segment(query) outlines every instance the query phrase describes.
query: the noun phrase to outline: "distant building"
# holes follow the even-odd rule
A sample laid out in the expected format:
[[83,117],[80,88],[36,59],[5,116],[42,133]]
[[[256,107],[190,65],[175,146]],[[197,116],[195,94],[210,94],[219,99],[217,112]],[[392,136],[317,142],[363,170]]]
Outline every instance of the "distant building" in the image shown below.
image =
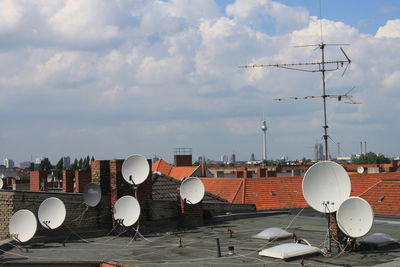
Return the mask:
[[157,162],[160,158],[156,155],[155,155],[152,160],[153,163]]
[[14,161],[12,159],[6,158],[5,158],[3,162],[3,164],[4,164],[6,168],[14,168]]
[[233,152],[232,156],[231,154],[230,163],[235,164],[236,162],[236,156]]
[[44,161],[44,157],[39,157],[35,159],[35,164],[40,164],[43,159]]
[[32,163],[33,162],[27,161],[22,162],[20,164],[20,168],[23,169],[29,169]]
[[71,164],[71,158],[68,156],[64,157],[63,158],[63,168],[69,168]]
[[255,157],[254,153],[252,153],[250,159],[251,162],[254,162],[255,161]]
[[314,159],[315,161],[319,161],[324,159],[323,144],[321,143],[316,143],[314,147]]

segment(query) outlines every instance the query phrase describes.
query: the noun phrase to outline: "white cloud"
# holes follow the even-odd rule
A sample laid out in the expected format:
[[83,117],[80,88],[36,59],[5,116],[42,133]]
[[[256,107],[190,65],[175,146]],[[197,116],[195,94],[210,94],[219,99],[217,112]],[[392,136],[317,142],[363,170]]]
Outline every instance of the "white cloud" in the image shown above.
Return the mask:
[[395,19],[397,20],[388,20],[386,24],[378,29],[377,33],[376,33],[375,37],[380,38],[400,38],[400,19]]
[[252,1],[242,0],[239,0],[227,6],[226,12],[229,16],[233,16],[234,18],[247,25],[259,25],[268,22],[268,19],[272,19],[275,25],[276,31],[280,33],[286,33],[296,29],[300,29],[306,25],[307,25],[309,18],[308,11],[301,7],[292,7],[276,2],[269,0],[258,0]]
[[[261,115],[264,109],[267,118],[271,157],[287,154],[293,158],[301,158],[303,151],[322,135],[322,104],[320,100],[277,102],[273,98],[322,94],[320,73],[307,73],[273,68],[241,69],[240,65],[258,63],[288,63],[320,61],[320,48],[293,48],[297,45],[320,43],[320,21],[310,16],[305,8],[288,6],[272,0],[235,1],[221,13],[216,1],[153,0],[149,1],[83,1],[55,0],[21,1],[0,1],[6,16],[0,16],[0,113],[5,114],[7,129],[1,134],[15,139],[0,143],[5,152],[14,150],[11,144],[44,133],[27,122],[52,125],[56,119],[64,137],[69,136],[65,146],[58,145],[59,151],[81,151],[80,138],[87,141],[86,149],[96,151],[107,158],[108,153],[127,153],[138,146],[152,150],[150,156],[162,148],[166,154],[176,146],[196,146],[205,154],[230,153],[234,148],[238,154],[257,154]],[[398,113],[398,85],[400,81],[398,54],[400,44],[396,38],[390,38],[379,29],[376,36],[361,34],[357,29],[342,22],[322,19],[324,43],[348,43],[352,45],[344,47],[352,62],[345,76],[341,78],[341,71],[327,73],[327,93],[340,94],[355,85],[354,100],[364,102],[358,106],[342,104],[330,98],[328,105],[329,132],[344,145],[364,136],[379,136],[379,131],[392,123],[394,114]],[[327,46],[325,52],[326,60],[343,60],[344,56],[337,46]],[[39,144],[52,150],[45,137],[37,137]],[[102,150],[97,145],[111,136],[115,137]],[[57,144],[61,135],[53,135],[50,144]],[[39,146],[26,143],[26,149],[37,150]],[[139,144],[132,144],[131,133],[134,137]],[[393,22],[389,21],[385,27],[387,31]],[[270,26],[275,28],[276,32],[268,30]],[[393,27],[389,32],[394,35]]]
[[383,84],[386,86],[390,88],[398,89],[400,84],[400,71],[397,71],[390,74],[386,75],[383,81]]
[[117,37],[120,32],[119,27],[113,23],[115,14],[112,13],[117,11],[115,6],[108,1],[97,1],[91,0],[83,1],[67,0],[62,8],[49,18],[48,23],[55,33],[57,35],[69,42],[81,42],[88,43],[106,41]]
[[22,17],[23,9],[21,6],[19,6],[17,2],[12,0],[4,0],[0,2],[0,34],[8,33],[9,32],[16,28],[19,24]]

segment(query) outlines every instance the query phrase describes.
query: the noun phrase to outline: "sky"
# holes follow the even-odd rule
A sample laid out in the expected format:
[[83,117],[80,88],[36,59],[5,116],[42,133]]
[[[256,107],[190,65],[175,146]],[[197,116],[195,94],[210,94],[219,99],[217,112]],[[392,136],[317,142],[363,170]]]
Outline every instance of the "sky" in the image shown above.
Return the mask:
[[[351,105],[330,98],[327,103],[327,112],[330,154],[334,157],[338,154],[337,143],[340,142],[340,157],[360,153],[360,142],[367,142],[367,151],[382,153],[390,157],[399,155],[400,67],[400,2],[396,0],[337,1],[315,0],[220,0],[84,0],[1,0],[0,5],[0,158],[11,158],[17,163],[40,157],[48,157],[54,165],[62,156],[79,157],[89,155],[99,159],[124,158],[132,154],[141,154],[150,158],[156,155],[168,161],[172,160],[175,147],[192,148],[194,160],[201,156],[217,160],[223,155],[236,154],[238,160],[248,160],[253,152],[258,160],[262,153],[261,121],[264,117],[267,122],[267,157],[274,160],[285,156],[290,159],[313,158],[314,143],[322,142],[323,109],[322,101],[317,99],[277,102],[274,98],[299,96],[322,95],[321,74],[273,68],[244,69],[237,67],[246,64],[264,64],[314,62],[320,61],[320,50],[313,47],[296,48],[296,46],[325,43],[350,44],[343,47],[352,62],[343,77],[343,69],[327,73],[326,88],[328,94],[343,94],[355,85],[351,94],[360,105]],[[327,60],[345,60],[338,46],[328,46],[325,51]]]

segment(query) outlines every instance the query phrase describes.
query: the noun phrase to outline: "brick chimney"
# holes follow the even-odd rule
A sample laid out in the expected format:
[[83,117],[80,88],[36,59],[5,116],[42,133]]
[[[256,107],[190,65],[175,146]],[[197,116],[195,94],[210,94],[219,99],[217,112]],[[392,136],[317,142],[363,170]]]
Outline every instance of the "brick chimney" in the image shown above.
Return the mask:
[[192,149],[190,148],[175,148],[174,161],[174,166],[178,167],[183,166],[192,166]]
[[[121,197],[127,195],[133,196],[134,194],[132,186],[126,182],[122,175],[122,165],[125,160],[117,159],[115,160],[110,160],[110,178],[111,200],[111,206],[114,206],[117,200]],[[148,209],[147,205],[147,201],[152,199],[152,183],[151,160],[148,161],[150,168],[149,176],[147,178],[142,184],[138,185],[137,194],[137,199],[139,203],[141,208],[141,212],[139,220],[139,223],[142,224],[147,220]]]
[[73,191],[76,193],[83,193],[86,185],[91,182],[92,179],[90,170],[77,170],[79,171],[75,171],[75,186]]
[[30,171],[30,191],[46,191],[47,189],[47,178],[48,174],[47,172],[37,171]]
[[63,183],[62,182],[63,188],[63,192],[73,192],[74,190],[74,171],[72,170],[67,169],[62,171]]

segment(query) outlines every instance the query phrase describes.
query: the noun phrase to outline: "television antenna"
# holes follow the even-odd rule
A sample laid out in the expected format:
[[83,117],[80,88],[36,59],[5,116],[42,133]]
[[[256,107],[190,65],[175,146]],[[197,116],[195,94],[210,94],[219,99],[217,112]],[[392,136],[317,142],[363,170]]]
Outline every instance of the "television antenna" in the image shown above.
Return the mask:
[[[323,99],[324,115],[324,127],[323,125],[324,133],[323,137],[325,145],[325,160],[328,160],[329,155],[328,150],[328,130],[326,110],[326,98],[337,98],[339,101],[343,98],[349,100],[351,104],[358,104],[352,98],[349,94],[354,88],[354,87],[342,95],[330,95],[326,94],[326,81],[325,72],[336,71],[344,67],[345,67],[342,76],[344,75],[351,61],[341,46],[349,45],[347,44],[325,44],[321,39],[321,43],[316,45],[311,45],[295,46],[298,47],[318,47],[321,51],[321,61],[313,62],[298,63],[284,64],[258,64],[239,66],[241,68],[254,68],[273,67],[286,69],[307,72],[320,72],[322,76],[322,96],[291,97],[284,99],[286,98],[279,98],[274,100],[280,101],[285,100],[296,100],[300,99],[321,98]],[[340,46],[340,49],[345,59],[341,60],[325,61],[325,48],[328,46]]]

